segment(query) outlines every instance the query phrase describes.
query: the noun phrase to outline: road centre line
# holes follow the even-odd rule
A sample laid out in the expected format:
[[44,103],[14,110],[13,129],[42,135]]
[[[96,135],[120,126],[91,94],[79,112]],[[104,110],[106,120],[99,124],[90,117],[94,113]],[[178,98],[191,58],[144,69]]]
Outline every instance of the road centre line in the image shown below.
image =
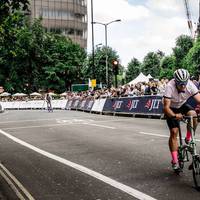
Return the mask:
[[[45,119],[29,120],[23,120],[7,121],[1,121],[0,124],[16,123],[30,122],[34,122],[47,121],[65,121],[63,120],[69,121],[73,121],[75,119],[82,119],[83,117],[78,118],[80,117],[73,118],[69,117],[71,118],[66,118],[66,117],[64,118],[55,118],[51,119],[47,118],[49,119]],[[120,121],[118,120],[109,120],[111,121],[107,120],[102,120],[104,121],[95,121],[98,122],[111,122]],[[84,120],[92,120],[92,118],[84,118]]]
[[96,124],[89,123],[85,123],[83,122],[82,124],[94,126],[106,128],[111,129],[117,129],[114,127],[108,126]]
[[[140,134],[153,136],[160,137],[170,138],[169,137],[169,135],[156,134],[152,133],[144,132],[139,132]],[[198,139],[196,139],[194,140],[200,142],[200,140]],[[183,138],[184,140],[184,137]]]
[[[22,120],[8,121],[1,121],[0,124],[9,123],[17,123],[30,122],[45,121],[53,121],[57,120],[57,118],[53,118],[49,119],[51,118],[47,118],[45,119],[40,119],[34,120],[36,119],[32,120]],[[71,118],[62,117],[64,118],[59,118],[59,120],[68,120],[72,118],[70,117]],[[80,119],[84,117],[77,117],[75,118],[80,118]],[[86,119],[88,118],[83,118]],[[88,119],[90,119],[89,117]]]
[[26,200],[22,194],[18,189],[19,188],[28,199],[29,200],[34,200],[34,198],[32,196],[22,184],[17,180],[15,176],[11,174],[7,168],[1,163],[0,164],[0,174],[5,180],[11,188],[15,193],[20,200]]
[[138,132],[141,134],[155,136],[160,137],[164,137],[169,138],[169,136],[167,135],[157,134],[145,132]]
[[53,154],[38,148],[11,135],[0,129],[0,133],[5,136],[17,143],[22,145],[32,150],[49,158],[59,162],[70,167],[82,172],[103,182],[124,192],[140,200],[156,200],[156,199],[137,190],[121,183],[108,177],[90,169],[78,164],[72,162],[61,157],[57,156]]
[[[61,118],[63,117],[59,118],[51,118],[39,119],[35,120],[37,119],[31,120],[21,120],[5,121],[1,121],[0,124],[13,123],[19,123],[28,122],[47,121],[63,120],[83,119],[82,115],[81,117],[76,116],[78,117],[70,118],[72,117],[67,118],[65,117]],[[122,122],[131,121],[135,119],[133,118],[129,118],[131,119],[125,118],[127,119],[121,118],[118,119],[104,120],[95,121],[98,122],[115,122],[122,121]],[[84,120],[91,120],[94,118],[84,118]]]
[[51,127],[62,126],[77,125],[88,125],[100,127],[102,128],[115,129],[115,127],[105,126],[104,125],[92,124],[84,122],[80,122],[82,123],[67,123],[53,124],[47,125],[35,126],[31,126],[15,127],[7,128],[3,128],[3,130],[13,130],[22,129],[37,128],[42,128]]

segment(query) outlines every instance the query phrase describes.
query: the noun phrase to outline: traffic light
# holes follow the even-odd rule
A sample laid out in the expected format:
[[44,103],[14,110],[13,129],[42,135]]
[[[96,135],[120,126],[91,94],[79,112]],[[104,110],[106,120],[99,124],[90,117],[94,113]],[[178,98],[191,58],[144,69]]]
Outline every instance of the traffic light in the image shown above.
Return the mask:
[[114,75],[118,75],[119,71],[119,62],[117,60],[113,60],[112,63],[113,71]]

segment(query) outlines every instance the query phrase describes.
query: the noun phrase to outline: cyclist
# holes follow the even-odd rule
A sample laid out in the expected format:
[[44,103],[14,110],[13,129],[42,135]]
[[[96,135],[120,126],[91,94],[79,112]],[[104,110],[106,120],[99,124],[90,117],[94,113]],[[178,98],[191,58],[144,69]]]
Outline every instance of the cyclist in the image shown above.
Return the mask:
[[[183,115],[190,116],[196,116],[196,113],[193,107],[188,104],[187,103],[188,98],[192,96],[198,102],[196,103],[200,103],[200,96],[199,92],[197,88],[189,78],[190,78],[189,72],[187,70],[183,69],[177,69],[174,73],[174,78],[167,83],[163,97],[164,111],[169,129],[170,129],[169,148],[171,153],[172,161],[171,159],[172,169],[176,171],[179,170],[178,159],[178,141],[177,141],[179,122],[183,117]],[[191,138],[191,133],[188,124],[187,131],[185,141],[188,144]],[[197,119],[194,119],[194,128],[196,128],[197,124]]]
[[47,104],[47,108],[48,112],[53,112],[52,103],[51,105],[52,99],[52,98],[48,92],[46,95],[46,99],[45,97]]

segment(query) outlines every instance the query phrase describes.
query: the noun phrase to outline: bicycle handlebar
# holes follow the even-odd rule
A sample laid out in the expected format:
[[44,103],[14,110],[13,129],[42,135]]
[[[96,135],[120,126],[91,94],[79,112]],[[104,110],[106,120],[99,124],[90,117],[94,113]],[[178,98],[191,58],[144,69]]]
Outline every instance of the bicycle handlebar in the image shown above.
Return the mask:
[[[183,116],[183,119],[178,120],[181,121],[184,123],[189,124],[188,120],[190,119],[194,119],[195,118],[200,119],[200,115],[196,115],[198,116]],[[177,117],[173,116],[175,117],[171,117],[175,119]],[[192,126],[191,128],[194,130],[194,129]]]
[[[184,116],[183,114],[183,119],[187,119],[194,118],[200,119],[200,115],[194,116]],[[175,116],[171,117],[175,119],[177,117]],[[181,119],[181,121],[182,121],[182,120]]]
[[200,119],[200,115],[196,115],[198,116],[183,116],[184,120],[185,119],[195,118]]

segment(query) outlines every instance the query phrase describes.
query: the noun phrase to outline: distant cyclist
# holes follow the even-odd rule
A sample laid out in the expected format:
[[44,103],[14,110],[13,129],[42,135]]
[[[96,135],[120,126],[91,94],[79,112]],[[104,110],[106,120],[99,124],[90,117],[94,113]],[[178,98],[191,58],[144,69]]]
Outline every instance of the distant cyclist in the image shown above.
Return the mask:
[[[192,96],[196,100],[199,105],[200,101],[200,96],[199,92],[197,88],[190,79],[190,76],[188,71],[184,69],[179,69],[174,72],[174,78],[168,82],[168,83],[165,89],[163,102],[164,104],[164,112],[166,116],[167,120],[167,124],[170,130],[169,147],[171,154],[172,159],[171,161],[172,167],[175,171],[179,170],[178,159],[178,143],[177,139],[178,133],[178,129],[180,121],[183,117],[183,115],[188,116],[196,116],[196,113],[193,107],[188,104],[187,103],[188,98]],[[187,127],[187,131],[185,141],[188,144],[191,139],[191,133],[189,127]],[[196,128],[197,124],[197,119],[194,119],[194,128]]]
[[52,98],[48,92],[46,95],[45,101],[46,99],[47,104],[47,108],[48,112],[53,112],[52,103],[51,105]]

